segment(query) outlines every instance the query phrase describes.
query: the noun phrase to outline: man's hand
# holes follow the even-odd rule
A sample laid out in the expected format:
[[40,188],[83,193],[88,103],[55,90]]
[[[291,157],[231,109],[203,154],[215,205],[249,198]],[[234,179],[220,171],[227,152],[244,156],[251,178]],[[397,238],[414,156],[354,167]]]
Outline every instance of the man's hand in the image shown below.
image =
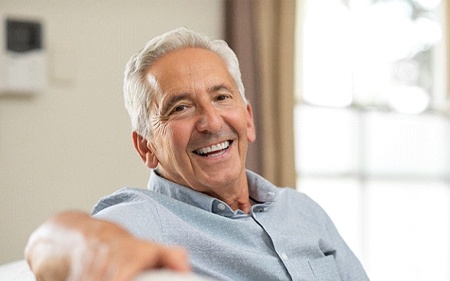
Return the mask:
[[189,271],[187,252],[183,249],[164,246],[135,238],[127,231],[118,225],[108,222],[95,219],[86,214],[77,212],[64,212],[50,219],[42,225],[31,235],[25,250],[25,256],[38,281],[58,281],[62,280],[77,281],[97,281],[102,280],[127,281],[131,280],[143,271],[154,268],[166,268],[177,271],[185,272]]

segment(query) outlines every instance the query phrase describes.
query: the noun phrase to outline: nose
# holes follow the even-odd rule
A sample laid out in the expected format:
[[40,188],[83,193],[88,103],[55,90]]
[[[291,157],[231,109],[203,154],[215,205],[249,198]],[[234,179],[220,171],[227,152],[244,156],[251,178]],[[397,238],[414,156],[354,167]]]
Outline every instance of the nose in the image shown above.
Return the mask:
[[199,112],[199,117],[197,122],[196,125],[198,131],[204,133],[216,133],[220,131],[222,127],[223,123],[223,121],[222,116],[221,116],[219,111],[211,105],[206,105],[208,106],[203,106]]

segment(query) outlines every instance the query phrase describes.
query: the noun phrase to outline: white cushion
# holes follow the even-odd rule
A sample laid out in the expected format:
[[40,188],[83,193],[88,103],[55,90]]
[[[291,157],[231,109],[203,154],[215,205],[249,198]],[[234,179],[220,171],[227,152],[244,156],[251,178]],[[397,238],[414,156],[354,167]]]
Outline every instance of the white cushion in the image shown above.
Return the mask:
[[161,269],[163,270],[154,270],[145,272],[137,277],[134,281],[155,281],[153,280],[162,281],[213,281],[212,279],[204,278],[206,277],[201,277],[192,273],[178,273],[167,270]]
[[28,265],[26,261],[24,260],[19,260],[21,261],[17,261],[1,265],[0,266],[0,280],[17,281],[35,281],[35,278]]
[[[25,260],[22,260],[0,265],[0,280],[17,281],[34,281],[36,280],[27,263]],[[177,273],[167,270],[152,270],[143,273],[137,277],[134,281],[156,281],[154,280],[163,281],[206,281],[211,280],[198,276],[198,275],[186,273],[186,274],[181,273]]]

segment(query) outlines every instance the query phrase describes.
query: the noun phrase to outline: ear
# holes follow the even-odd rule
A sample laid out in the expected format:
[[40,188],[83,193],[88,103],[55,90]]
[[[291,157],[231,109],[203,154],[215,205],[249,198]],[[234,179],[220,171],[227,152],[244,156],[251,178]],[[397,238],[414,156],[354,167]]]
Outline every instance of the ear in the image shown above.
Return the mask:
[[158,160],[155,154],[152,149],[151,150],[150,144],[147,140],[135,131],[133,131],[132,135],[134,146],[143,161],[145,162],[146,166],[152,169],[156,168],[158,164]]
[[253,116],[252,108],[250,104],[251,103],[247,103],[246,109],[247,111],[247,140],[250,142],[254,142],[256,138],[256,133]]

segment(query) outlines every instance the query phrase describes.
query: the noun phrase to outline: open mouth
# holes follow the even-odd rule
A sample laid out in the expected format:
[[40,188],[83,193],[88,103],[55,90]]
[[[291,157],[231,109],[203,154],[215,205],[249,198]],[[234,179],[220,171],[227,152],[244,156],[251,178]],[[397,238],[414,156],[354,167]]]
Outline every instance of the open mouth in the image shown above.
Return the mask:
[[228,140],[211,146],[205,147],[204,147],[194,151],[195,154],[205,157],[213,156],[219,154],[229,148],[232,142]]

